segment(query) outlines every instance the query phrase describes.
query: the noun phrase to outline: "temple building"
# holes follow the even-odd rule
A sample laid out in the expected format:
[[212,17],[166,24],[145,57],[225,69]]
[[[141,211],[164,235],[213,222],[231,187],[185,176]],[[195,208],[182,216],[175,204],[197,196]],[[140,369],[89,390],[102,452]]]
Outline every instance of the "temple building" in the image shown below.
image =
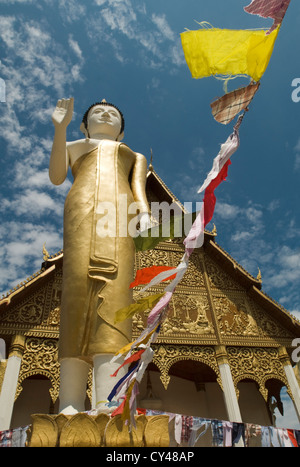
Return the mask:
[[[296,318],[263,292],[261,277],[253,277],[226,252],[217,242],[217,233],[206,231],[203,246],[193,252],[187,272],[177,287],[172,299],[167,318],[163,324],[158,338],[153,347],[155,353],[141,384],[137,407],[156,413],[180,414],[207,419],[225,420],[264,426],[276,426],[275,408],[282,414],[284,408],[279,394],[284,387],[294,404],[296,416],[300,419],[300,385],[299,370],[292,358],[293,341],[300,336],[300,323]],[[63,251],[51,256],[45,249],[41,269],[34,274],[0,300],[0,431],[27,426],[32,427],[35,414],[44,414],[47,423],[51,423],[58,411],[59,377],[58,351],[62,281]],[[136,269],[157,265],[178,266],[184,250],[182,238],[160,242],[154,249],[136,253]],[[150,165],[147,177],[147,193],[148,201],[175,203],[180,209],[184,208]],[[147,317],[146,313],[133,316],[133,336],[137,337],[145,325]],[[86,412],[96,407],[93,392],[93,375],[91,370],[87,391]],[[149,289],[149,294],[162,292],[165,287],[165,282]],[[170,433],[168,444],[177,446]],[[113,445],[111,439],[105,445]]]

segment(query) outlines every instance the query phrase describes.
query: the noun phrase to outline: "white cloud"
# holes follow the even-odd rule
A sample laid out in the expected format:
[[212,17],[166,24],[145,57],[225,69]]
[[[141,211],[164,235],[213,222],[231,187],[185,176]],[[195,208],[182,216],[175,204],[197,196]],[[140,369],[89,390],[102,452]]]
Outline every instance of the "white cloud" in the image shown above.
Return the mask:
[[235,218],[239,215],[240,211],[240,209],[238,206],[223,202],[218,202],[215,207],[215,211],[216,215],[223,219],[231,220]]
[[18,222],[17,220],[3,223],[0,228],[0,289],[4,294],[7,290],[7,283],[11,289],[27,277],[26,270],[31,271],[30,274],[40,269],[43,259],[42,251],[44,242],[50,254],[55,253],[61,249],[61,241],[62,237],[61,232],[57,227],[50,224],[39,225],[28,222]]
[[68,42],[70,47],[77,56],[80,59],[78,60],[83,60],[83,54],[81,49],[77,41],[74,40],[72,35],[69,35]]
[[166,19],[166,15],[160,15],[152,14],[151,18],[153,22],[157,27],[162,36],[171,41],[174,41],[176,37],[175,34],[170,27]]
[[[25,109],[33,114],[36,119],[35,110],[40,111],[45,106],[47,113],[49,108],[49,91],[53,89],[58,96],[64,96],[67,88],[74,83],[82,79],[80,72],[84,61],[78,43],[69,36],[69,46],[78,62],[70,60],[67,49],[58,44],[47,29],[46,25],[32,21],[24,22],[13,17],[1,16],[0,21],[0,36],[4,43],[6,55],[2,57],[2,76],[5,80],[8,112],[13,106],[18,105],[18,112]],[[18,60],[18,69],[13,65]]]
[[61,217],[63,213],[63,209],[62,205],[57,203],[57,201],[48,194],[42,191],[34,190],[27,189],[12,200],[4,199],[1,203],[1,210],[9,211],[7,210],[13,211],[15,215],[20,216],[25,214],[29,217],[39,217],[43,215],[47,215],[52,212]]
[[235,242],[246,241],[244,240],[248,241],[253,237],[253,233],[246,231],[239,231],[241,232],[236,232],[236,233],[232,235],[231,240]]
[[55,8],[57,3],[61,14],[61,17],[64,23],[65,22],[70,23],[76,21],[83,20],[86,14],[86,5],[82,2],[77,1],[79,0],[60,0],[59,2],[55,2]]
[[279,208],[280,206],[280,201],[278,200],[272,200],[267,207],[267,209],[271,212],[272,212]]
[[249,221],[257,225],[258,221],[259,223],[262,217],[262,211],[254,207],[250,207],[245,210],[245,214]]
[[180,35],[174,32],[169,24],[165,15],[152,14],[148,19],[145,3],[137,7],[129,0],[98,0],[94,2],[99,8],[99,17],[87,19],[88,34],[95,47],[100,50],[99,43],[107,43],[113,50],[117,59],[123,63],[130,60],[126,46],[123,42],[122,36],[136,44],[140,51],[140,59],[145,66],[155,69],[173,65],[176,67],[183,65],[185,62],[180,40]]

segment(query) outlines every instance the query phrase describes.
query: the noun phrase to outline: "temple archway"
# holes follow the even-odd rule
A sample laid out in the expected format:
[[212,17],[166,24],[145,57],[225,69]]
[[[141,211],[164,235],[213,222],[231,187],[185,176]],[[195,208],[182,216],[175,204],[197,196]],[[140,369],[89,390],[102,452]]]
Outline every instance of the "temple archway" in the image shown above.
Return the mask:
[[258,382],[251,378],[244,378],[239,381],[237,386],[238,392],[238,402],[243,422],[248,423],[253,423],[262,425],[267,426],[272,424],[272,414],[271,405],[269,408],[269,402],[271,403],[270,397],[267,403],[260,390]]
[[[182,359],[173,363],[168,370],[168,382],[167,386],[163,384],[158,366],[153,363],[148,366],[148,371],[143,380],[140,390],[140,397],[139,401],[142,407],[149,408],[149,397],[150,391],[155,401],[155,407],[150,407],[159,410],[159,404],[166,412],[210,418],[226,419],[227,415],[222,390],[217,380],[218,376],[210,366],[200,361],[189,359]],[[161,404],[157,403],[161,400]],[[148,405],[146,407],[146,400]]]
[[57,413],[57,409],[56,404],[54,405],[51,398],[50,391],[52,384],[49,378],[41,374],[36,374],[26,378],[22,382],[22,390],[16,400],[14,406],[12,418],[12,428],[23,426],[23,427],[31,423],[31,414],[42,413]]

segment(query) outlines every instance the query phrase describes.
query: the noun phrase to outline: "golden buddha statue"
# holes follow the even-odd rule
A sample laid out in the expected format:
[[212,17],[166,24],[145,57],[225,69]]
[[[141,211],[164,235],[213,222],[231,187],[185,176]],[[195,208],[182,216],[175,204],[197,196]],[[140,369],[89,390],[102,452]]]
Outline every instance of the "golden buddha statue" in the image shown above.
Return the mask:
[[63,184],[70,166],[74,180],[73,184],[66,198],[64,211],[63,278],[59,350],[59,358],[61,366],[60,395],[60,412],[71,414],[84,410],[88,372],[92,364],[94,370],[96,401],[100,407],[104,406],[108,395],[115,382],[110,376],[114,371],[110,362],[113,355],[131,340],[131,320],[115,324],[114,317],[117,310],[132,303],[132,291],[129,286],[133,279],[134,259],[135,252],[133,239],[128,229],[129,223],[137,217],[145,228],[149,221],[149,209],[145,192],[147,161],[143,155],[132,151],[128,146],[121,142],[124,135],[124,119],[120,110],[114,105],[104,101],[93,104],[85,113],[80,127],[86,138],[70,142],[66,142],[66,131],[73,114],[73,98],[59,100],[52,116],[55,130],[49,168],[50,181],[56,185]]

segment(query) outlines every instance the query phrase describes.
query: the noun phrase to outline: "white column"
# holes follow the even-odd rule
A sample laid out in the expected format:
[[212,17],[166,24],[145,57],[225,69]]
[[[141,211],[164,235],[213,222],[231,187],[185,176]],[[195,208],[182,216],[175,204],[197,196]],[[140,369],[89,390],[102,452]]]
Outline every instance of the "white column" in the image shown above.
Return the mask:
[[293,399],[294,405],[300,422],[300,388],[290,361],[289,357],[285,348],[286,347],[280,347],[278,350],[279,353],[279,357],[282,363],[291,392]]
[[11,419],[13,411],[16,392],[21,364],[22,362],[22,357],[24,349],[25,336],[15,336],[11,346],[4,377],[0,397],[0,431],[8,430],[10,427]]
[[[242,419],[239,407],[234,384],[230,368],[228,361],[226,349],[224,346],[217,346],[215,349],[218,364],[223,388],[223,392],[225,403],[226,408],[228,416],[228,421],[233,422],[242,423]],[[242,438],[234,445],[237,447],[244,447],[244,443]]]
[[73,415],[79,412],[85,412],[85,403],[88,377],[90,366],[87,362],[77,358],[65,358],[60,363],[60,378],[59,401],[59,413],[62,413],[66,415]]
[[234,384],[229,364],[228,363],[226,348],[223,346],[217,346],[216,349],[216,354],[222,382],[224,398],[229,421],[236,422],[242,422],[242,419],[239,407]]

